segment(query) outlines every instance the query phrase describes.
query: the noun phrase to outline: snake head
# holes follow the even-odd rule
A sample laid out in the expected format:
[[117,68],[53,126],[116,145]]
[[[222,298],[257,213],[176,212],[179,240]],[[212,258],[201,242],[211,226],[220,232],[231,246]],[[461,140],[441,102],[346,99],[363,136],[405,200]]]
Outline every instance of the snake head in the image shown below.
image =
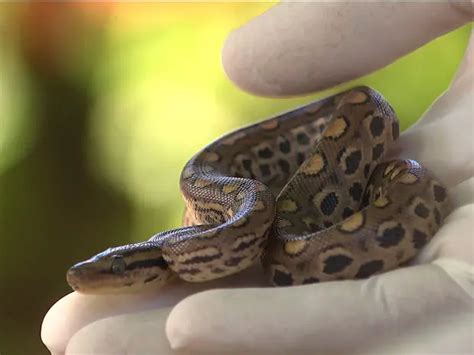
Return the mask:
[[70,286],[76,291],[83,293],[98,293],[125,292],[132,290],[142,289],[150,284],[154,286],[165,284],[168,279],[172,278],[172,273],[163,257],[160,246],[156,243],[148,242],[133,244],[108,249],[98,254],[87,260],[78,263],[71,267],[67,272],[67,280]]

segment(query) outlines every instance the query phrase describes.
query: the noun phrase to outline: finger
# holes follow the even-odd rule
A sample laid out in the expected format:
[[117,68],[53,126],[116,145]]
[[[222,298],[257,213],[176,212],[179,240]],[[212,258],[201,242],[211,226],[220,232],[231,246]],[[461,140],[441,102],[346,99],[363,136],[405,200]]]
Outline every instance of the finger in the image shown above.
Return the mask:
[[[137,312],[101,319],[79,330],[71,339],[67,347],[66,354],[164,354],[177,354],[170,347],[164,331],[166,318],[172,308],[162,308],[158,309],[148,310],[144,312]],[[187,352],[181,352],[178,354],[184,354]]]
[[471,29],[471,35],[466,48],[464,57],[460,64],[455,77],[449,88],[448,92],[440,97],[439,100],[435,101],[432,106],[428,111],[429,115],[433,119],[420,120],[420,126],[425,123],[427,124],[434,120],[445,117],[451,117],[461,115],[472,115],[473,104],[472,99],[474,92],[473,81],[474,83],[474,26]]
[[[437,264],[426,264],[397,270],[362,281],[345,281],[284,288],[217,290],[204,292],[185,299],[173,309],[169,316],[166,326],[167,335],[173,349],[190,349],[221,353],[236,351],[260,354],[287,353],[365,353],[367,349],[374,348],[388,341],[394,342],[400,337],[428,324],[437,324],[445,318],[472,311],[472,298]],[[471,338],[462,340],[470,347]]]
[[364,75],[388,64],[433,39],[470,21],[471,16],[457,7],[447,3],[387,2],[304,2],[279,4],[229,35],[223,49],[222,59],[224,68],[230,78],[243,89],[258,94],[269,96],[294,95],[317,91]]
[[[447,258],[462,261],[474,267],[474,253],[472,249],[472,222],[474,218],[474,202],[455,209],[446,219],[443,225],[433,238],[422,250],[415,260],[416,263],[426,263],[435,261],[436,259]],[[474,182],[474,178],[472,178],[461,184],[455,189],[460,193],[466,193],[470,196],[469,200],[473,200]]]
[[474,171],[474,161],[472,157],[473,148],[472,133],[474,132],[473,105],[474,88],[472,84],[474,80],[474,37],[471,37],[470,42],[456,79],[448,92],[439,99],[416,125],[410,128],[401,135],[395,147],[391,153],[392,156],[414,159],[431,169],[442,182],[450,187],[454,186],[471,177]]

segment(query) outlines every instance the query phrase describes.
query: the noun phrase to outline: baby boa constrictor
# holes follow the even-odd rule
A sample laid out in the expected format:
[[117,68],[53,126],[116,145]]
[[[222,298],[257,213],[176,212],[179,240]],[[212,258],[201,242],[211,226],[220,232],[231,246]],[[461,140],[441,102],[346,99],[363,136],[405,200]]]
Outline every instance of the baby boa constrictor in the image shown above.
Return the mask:
[[265,271],[273,285],[295,285],[342,279],[363,278],[398,267],[410,261],[438,230],[449,210],[446,189],[420,164],[412,160],[381,161],[399,134],[399,125],[393,109],[378,93],[368,87],[359,87],[230,133],[210,144],[188,162],[182,172],[180,183],[186,204],[184,227],[157,234],[147,241],[108,249],[69,269],[67,279],[73,289],[83,292],[119,291],[149,283],[166,283],[174,274],[189,282],[200,282],[233,274],[250,266],[261,256]]

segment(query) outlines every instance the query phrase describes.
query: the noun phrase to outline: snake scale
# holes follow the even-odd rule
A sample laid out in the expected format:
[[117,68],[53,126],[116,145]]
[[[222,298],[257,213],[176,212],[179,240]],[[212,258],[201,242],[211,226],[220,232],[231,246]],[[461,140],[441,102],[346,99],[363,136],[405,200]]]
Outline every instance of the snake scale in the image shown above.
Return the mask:
[[277,286],[297,285],[336,280],[364,278],[405,265],[410,261],[438,230],[449,211],[449,200],[446,189],[429,171],[413,160],[382,160],[399,135],[399,124],[393,109],[379,93],[369,87],[358,87],[230,133],[207,146],[186,164],[181,174],[180,185],[186,206],[183,222],[184,227],[160,233],[143,242],[110,248],[70,268],[66,276],[72,289],[85,293],[116,292],[150,283],[166,284],[173,276],[192,282],[203,282],[236,273],[261,260],[270,283]]

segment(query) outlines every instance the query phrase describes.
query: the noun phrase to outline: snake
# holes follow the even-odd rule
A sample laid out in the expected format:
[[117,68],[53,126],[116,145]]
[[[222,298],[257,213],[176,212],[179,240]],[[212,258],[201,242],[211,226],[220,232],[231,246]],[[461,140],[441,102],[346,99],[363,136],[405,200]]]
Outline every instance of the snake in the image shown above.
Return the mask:
[[446,187],[427,169],[413,159],[385,159],[400,134],[399,122],[394,110],[383,96],[371,87],[359,86],[231,132],[209,144],[188,161],[181,172],[180,187],[185,203],[182,227],[158,233],[145,241],[110,248],[72,266],[67,272],[67,280],[72,289],[85,293],[119,292],[151,284],[161,287],[176,277],[189,282],[204,282],[237,273],[260,261],[269,284],[275,286],[293,286],[341,280],[362,279],[408,265],[437,232],[451,208]]

